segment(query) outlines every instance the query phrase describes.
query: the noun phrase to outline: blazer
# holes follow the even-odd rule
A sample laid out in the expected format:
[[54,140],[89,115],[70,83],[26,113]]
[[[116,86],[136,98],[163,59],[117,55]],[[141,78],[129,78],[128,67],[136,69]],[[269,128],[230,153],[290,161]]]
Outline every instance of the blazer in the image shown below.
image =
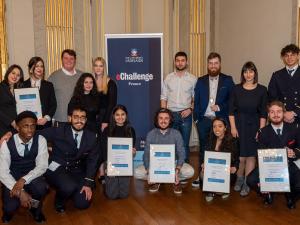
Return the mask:
[[16,102],[14,97],[11,92],[10,93],[9,87],[5,82],[1,82],[0,85],[0,137],[2,137],[6,132],[14,130],[11,124],[15,119],[17,115],[16,108]]
[[[277,148],[281,148],[288,147],[294,149],[295,155],[296,153],[296,158],[300,158],[300,152],[298,148],[299,148],[300,144],[300,136],[299,132],[295,126],[296,125],[286,123],[284,122],[282,133],[282,135],[278,136],[271,125],[271,124],[268,125],[263,128],[259,131],[258,138],[258,143],[259,149]],[[291,160],[293,159],[289,159],[289,161]]]
[[[57,105],[56,98],[53,85],[51,82],[45,80],[41,80],[41,85],[39,91],[41,103],[42,110],[42,114],[43,116],[48,115],[52,118],[54,116],[56,109]],[[31,83],[30,79],[27,79],[27,80],[23,82],[22,87],[23,88],[31,88]]]
[[[209,103],[209,75],[205,75],[205,76],[198,78],[195,88],[194,101],[194,120],[197,121],[203,118]],[[227,120],[228,116],[228,102],[232,88],[234,87],[234,83],[232,77],[221,73],[219,76],[218,86],[217,91],[216,102],[215,104],[219,106],[220,110],[220,111],[215,112],[215,113],[217,117],[221,117]]]
[[45,137],[48,141],[52,143],[52,151],[49,158],[49,165],[53,160],[59,164],[69,171],[76,170],[81,170],[85,175],[85,185],[92,187],[95,174],[98,168],[99,150],[96,134],[84,128],[81,140],[79,149],[78,150],[73,136],[71,125],[68,123],[61,123],[59,127],[52,127],[48,128],[38,131],[39,134]]
[[300,120],[299,121],[300,113],[300,65],[297,70],[295,72],[293,76],[290,76],[287,71],[286,68],[282,68],[281,70],[274,72],[269,83],[268,87],[269,101],[278,100],[284,103],[285,106],[287,111],[293,111],[299,116],[295,117],[298,118],[298,123]]

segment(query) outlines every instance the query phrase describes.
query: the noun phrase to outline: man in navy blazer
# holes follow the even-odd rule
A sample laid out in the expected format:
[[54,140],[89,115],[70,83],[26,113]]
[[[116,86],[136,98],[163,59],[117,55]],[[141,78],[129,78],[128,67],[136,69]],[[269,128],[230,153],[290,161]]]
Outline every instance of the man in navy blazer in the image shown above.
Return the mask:
[[65,212],[65,200],[72,199],[76,208],[85,209],[90,206],[92,195],[92,189],[94,186],[94,179],[98,166],[99,153],[97,142],[96,134],[85,128],[86,120],[86,110],[80,106],[75,106],[70,112],[68,119],[70,123],[62,123],[57,127],[53,127],[42,130],[40,132],[48,141],[52,143],[52,151],[50,155],[49,166],[45,176],[50,185],[56,189],[55,206],[57,212]]
[[[221,73],[221,56],[217,53],[213,52],[208,55],[207,61],[207,68],[208,74],[198,78],[195,88],[194,101],[194,114],[193,114],[195,123],[196,123],[199,136],[200,145],[200,149],[199,153],[204,155],[205,147],[207,144],[207,139],[212,125],[212,121],[216,116],[223,118],[228,122],[228,102],[232,88],[233,88],[234,84],[232,77],[228,75]],[[199,187],[199,178],[192,183],[192,187]]]
[[[287,207],[291,209],[295,207],[295,203],[299,196],[300,192],[300,169],[295,165],[294,161],[300,158],[300,135],[296,127],[292,124],[284,122],[284,114],[286,111],[283,103],[279,101],[272,101],[268,106],[268,115],[270,122],[268,125],[261,129],[259,133],[258,138],[259,149],[287,148],[288,163],[288,167],[290,180],[290,186],[291,192],[286,194],[287,203]],[[259,192],[259,171],[256,167],[247,177],[246,181],[249,186],[258,192]],[[271,204],[273,200],[272,194],[264,194],[264,204]]]

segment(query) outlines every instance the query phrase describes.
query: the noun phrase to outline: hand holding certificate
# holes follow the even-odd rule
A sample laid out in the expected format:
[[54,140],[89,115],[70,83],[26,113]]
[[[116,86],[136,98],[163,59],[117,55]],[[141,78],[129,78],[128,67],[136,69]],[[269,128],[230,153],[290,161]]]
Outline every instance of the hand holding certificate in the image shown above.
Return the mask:
[[149,178],[149,182],[152,183],[175,183],[175,145],[172,144],[168,145],[167,144],[161,145],[155,145],[151,144],[150,147],[150,157]]
[[18,114],[24,111],[31,111],[35,113],[38,119],[42,118],[42,114],[40,98],[39,92],[38,88],[24,88],[20,89],[16,89],[14,90],[16,103],[17,110],[17,114]]
[[109,137],[108,140],[108,149],[107,170],[107,175],[110,176],[132,176],[133,174],[133,169],[132,164],[133,166],[132,151],[132,138],[115,138]]
[[287,154],[286,149],[258,149],[258,159],[260,179],[260,186],[261,192],[290,192],[289,174],[288,167],[287,158]]
[[204,170],[203,187],[203,191],[215,192],[228,193],[230,192],[230,169],[231,157],[231,153],[220,152],[210,151],[205,151]]

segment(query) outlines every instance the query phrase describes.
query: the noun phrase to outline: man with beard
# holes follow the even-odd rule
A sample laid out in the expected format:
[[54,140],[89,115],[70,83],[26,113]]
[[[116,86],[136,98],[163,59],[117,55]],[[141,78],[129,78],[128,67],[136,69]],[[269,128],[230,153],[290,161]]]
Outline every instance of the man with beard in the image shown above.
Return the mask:
[[[139,179],[147,179],[148,172],[149,168],[150,156],[150,144],[175,144],[175,150],[176,164],[175,175],[174,194],[182,194],[182,189],[181,185],[179,181],[191,178],[193,176],[194,172],[193,168],[188,164],[184,162],[184,155],[185,155],[182,137],[178,130],[171,127],[173,120],[173,115],[171,111],[164,108],[160,108],[156,113],[154,120],[154,124],[156,128],[152,129],[147,135],[145,148],[143,158],[144,165],[137,167],[135,171],[135,177]],[[149,183],[149,192],[158,192],[160,185],[159,183]]]
[[[201,154],[203,155],[206,147],[209,133],[211,129],[212,124],[212,120],[216,117],[220,117],[228,121],[228,102],[230,95],[230,93],[234,85],[232,77],[221,73],[221,56],[217,53],[213,52],[208,55],[207,62],[207,68],[208,74],[203,76],[199,78],[196,84],[194,98],[194,119],[197,126],[199,137],[200,144],[199,159]],[[197,180],[193,181],[192,186],[198,188],[200,184],[199,176]],[[201,165],[199,161],[199,167]],[[198,169],[201,171],[201,168]]]
[[281,51],[281,57],[285,65],[285,67],[273,73],[268,87],[269,97],[270,101],[277,100],[283,102],[287,111],[284,114],[284,121],[288,123],[292,123],[298,127],[300,124],[300,77],[299,56],[300,58],[299,51],[300,53],[299,47],[293,44],[291,44],[284,47]]
[[[299,134],[296,127],[289,123],[284,122],[284,114],[286,111],[283,103],[279,101],[272,101],[268,106],[268,117],[271,123],[261,129],[259,133],[258,138],[259,149],[266,149],[287,148],[288,166],[290,181],[290,186],[291,192],[285,194],[287,201],[287,207],[291,209],[295,207],[295,202],[299,196],[300,190],[300,169],[295,165],[294,161],[300,158],[300,152],[299,148],[300,144],[300,139]],[[259,171],[256,167],[247,177],[246,179],[249,186],[258,192],[259,192]],[[269,193],[263,193],[264,201],[265,204],[271,204],[273,201],[273,196]]]
[[45,176],[50,185],[56,189],[55,206],[57,212],[61,213],[65,211],[65,203],[67,199],[72,199],[76,208],[81,209],[85,209],[90,206],[92,195],[92,187],[94,187],[94,177],[97,170],[98,159],[99,155],[98,154],[96,134],[85,128],[86,120],[86,110],[80,106],[75,106],[70,111],[68,118],[69,123],[61,124],[61,126],[48,128],[39,132],[52,144],[52,152],[50,155],[49,166]]
[[175,64],[175,71],[167,75],[164,81],[161,97],[161,108],[167,108],[172,111],[173,117],[174,119],[173,124],[173,128],[179,130],[183,138],[185,151],[185,162],[189,162],[189,143],[192,124],[193,99],[194,97],[194,88],[197,80],[195,76],[187,72],[188,63],[187,62],[187,54],[184,52],[177,52],[175,55],[174,66]]

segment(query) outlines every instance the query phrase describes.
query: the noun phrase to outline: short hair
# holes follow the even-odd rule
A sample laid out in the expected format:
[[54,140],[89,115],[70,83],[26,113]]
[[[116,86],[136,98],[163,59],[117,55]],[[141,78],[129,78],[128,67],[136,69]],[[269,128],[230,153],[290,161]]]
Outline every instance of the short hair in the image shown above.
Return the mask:
[[154,126],[157,128],[159,128],[158,119],[159,114],[162,113],[166,113],[168,114],[170,118],[170,122],[169,127],[171,127],[173,122],[173,117],[172,112],[168,109],[164,108],[160,108],[160,109],[156,111],[154,119]]
[[3,79],[6,84],[8,84],[8,77],[11,72],[16,68],[20,71],[20,79],[17,85],[17,87],[19,83],[20,85],[24,80],[24,74],[22,69],[19,65],[15,64],[14,64],[10,66],[7,70],[4,76],[4,79]]
[[240,81],[241,79],[241,84],[243,84],[247,81],[246,80],[244,76],[244,74],[247,70],[251,70],[253,71],[255,75],[254,76],[254,82],[255,84],[258,83],[258,72],[256,67],[254,63],[250,61],[249,61],[245,63],[242,68],[241,72],[241,76]]
[[75,105],[69,108],[68,111],[68,116],[72,116],[74,111],[82,111],[86,113],[87,115],[87,109],[83,106],[80,104],[76,104],[78,105]]
[[[32,74],[33,73],[36,67],[36,65],[38,62],[42,62],[44,67],[46,67],[45,66],[45,64],[42,58],[37,56],[33,57],[32,57],[29,62],[28,65],[28,71],[30,75],[32,70]],[[45,68],[44,68],[43,73],[43,78],[45,74]]]
[[66,49],[62,51],[61,55],[61,59],[62,59],[65,53],[66,53],[72,56],[76,59],[76,52],[72,49]]
[[299,54],[299,50],[300,51],[298,46],[294,44],[288,44],[290,45],[286,45],[283,49],[282,47],[281,53],[281,57],[285,56],[286,54],[290,52],[294,54]]
[[211,52],[208,56],[207,58],[207,62],[210,60],[214,58],[218,58],[221,63],[221,58],[220,54],[215,52]]
[[273,100],[275,101],[271,101],[267,106],[268,113],[270,109],[270,108],[275,105],[276,106],[277,106],[283,109],[283,112],[287,111],[286,110],[284,103],[278,100]]
[[22,120],[27,118],[31,118],[35,120],[35,122],[37,122],[37,118],[36,114],[31,111],[24,111],[20,113],[19,113],[16,118],[15,120],[16,124],[17,124],[22,121]]
[[185,52],[181,51],[180,51],[176,53],[174,59],[175,61],[177,57],[182,56],[180,57],[185,57],[187,61],[188,59],[187,54]]

